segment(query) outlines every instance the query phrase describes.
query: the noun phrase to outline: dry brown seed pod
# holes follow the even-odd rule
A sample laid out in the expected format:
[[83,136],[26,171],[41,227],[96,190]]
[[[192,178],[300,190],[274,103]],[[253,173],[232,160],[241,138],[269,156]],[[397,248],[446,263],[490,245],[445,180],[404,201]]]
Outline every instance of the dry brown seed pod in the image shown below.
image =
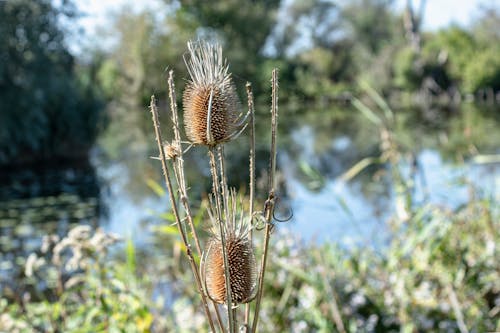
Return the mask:
[[[233,305],[246,303],[252,300],[255,295],[256,287],[256,261],[250,241],[246,237],[238,238],[233,235],[226,240],[226,248],[228,259],[232,300]],[[209,297],[214,301],[218,303],[226,303],[226,295],[225,278],[222,251],[222,244],[220,240],[214,237],[210,239],[206,250],[204,256],[202,267],[206,291]]]
[[[247,238],[250,230],[250,220],[245,218],[241,209],[237,220],[236,216],[239,209],[236,204],[236,194],[232,190],[229,195],[227,215],[223,223],[223,228],[226,244],[226,249],[230,280],[231,292],[231,302],[233,306],[244,303],[248,303],[255,297],[257,286],[257,273],[256,262],[251,241]],[[217,219],[215,217],[215,209],[211,204],[209,211],[211,236],[203,253],[200,267],[202,280],[204,284],[205,291],[212,300],[218,303],[226,303],[226,284],[222,243]]]
[[241,107],[231,75],[228,71],[227,61],[222,56],[222,49],[220,45],[203,42],[188,42],[189,57],[185,61],[190,77],[183,95],[184,125],[188,139],[193,143],[211,146],[234,139],[244,128],[246,123],[246,117],[242,117]]

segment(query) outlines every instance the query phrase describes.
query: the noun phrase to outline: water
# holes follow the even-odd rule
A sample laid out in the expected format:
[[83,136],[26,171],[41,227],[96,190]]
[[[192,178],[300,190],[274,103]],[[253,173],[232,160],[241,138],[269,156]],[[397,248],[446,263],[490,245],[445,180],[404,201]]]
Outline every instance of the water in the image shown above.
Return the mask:
[[[340,179],[328,179],[319,191],[312,191],[303,183],[297,180],[290,168],[290,159],[286,159],[283,168],[290,180],[288,186],[291,205],[294,210],[294,217],[290,229],[295,232],[300,234],[306,239],[336,241],[345,246],[362,245],[381,246],[387,239],[386,226],[385,222],[398,208],[394,201],[394,194],[388,194],[382,189],[370,189],[366,194],[363,190],[363,181],[355,181],[347,182]],[[500,200],[500,164],[484,165],[468,163],[459,167],[443,161],[438,151],[428,149],[419,153],[417,157],[421,168],[419,176],[426,178],[415,185],[414,200],[419,203],[431,203],[455,209],[469,200],[471,183],[481,193],[494,197],[496,201]]]
[[16,289],[15,278],[21,274],[25,259],[28,254],[39,249],[41,245],[42,237],[47,234],[55,234],[64,235],[70,227],[82,223],[97,226],[107,215],[101,204],[100,184],[94,167],[85,161],[77,165],[69,165],[59,164],[57,168],[53,166],[28,168],[16,168],[9,170],[2,170],[0,177],[0,219],[0,295],[6,286],[10,286],[12,290]]
[[[343,113],[331,110],[292,116],[281,115],[280,122],[278,164],[281,182],[279,215],[284,216],[293,211],[291,222],[278,224],[278,229],[287,229],[310,242],[333,240],[347,247],[355,245],[382,246],[387,239],[386,221],[396,214],[405,214],[386,165],[371,165],[347,182],[342,176],[348,169],[363,158],[379,156],[378,129],[354,112],[345,119],[340,118]],[[3,171],[0,182],[0,287],[8,284],[18,275],[25,256],[40,245],[41,236],[48,233],[64,234],[71,226],[80,223],[99,225],[110,231],[131,239],[140,247],[152,242],[152,226],[161,222],[156,216],[168,208],[167,196],[159,196],[146,184],[152,180],[162,184],[160,163],[149,158],[154,150],[150,142],[118,159],[107,159],[101,148],[96,147],[89,164]],[[417,113],[406,117],[394,130],[399,144],[405,152],[401,157],[400,170],[410,182],[414,204],[429,203],[454,208],[468,201],[472,186],[476,187],[480,194],[500,200],[500,162],[478,163],[467,159],[468,154],[500,154],[499,111],[467,108],[440,124],[423,124]],[[208,162],[202,147],[189,150],[187,165],[192,166],[187,172],[193,193],[208,189],[207,172]],[[242,148],[228,149],[229,174],[236,173],[237,185],[246,177],[247,150]],[[266,146],[261,144],[257,153],[262,169],[266,166]],[[264,198],[266,190],[260,189],[260,199]],[[257,138],[265,138],[266,134],[258,133]],[[238,140],[243,143],[246,138],[242,136]],[[412,156],[417,167],[413,169]],[[265,130],[266,125],[257,126]]]
[[[391,180],[391,176],[385,165],[371,165],[349,181],[342,180],[343,173],[362,158],[379,156],[378,129],[361,117],[355,115],[339,124],[335,111],[297,116],[291,123],[282,115],[280,125],[282,130],[278,139],[281,144],[278,155],[278,164],[282,179],[281,194],[282,217],[293,211],[293,219],[288,223],[278,224],[279,228],[286,228],[310,241],[334,240],[346,246],[359,245],[381,246],[387,240],[386,221],[395,214],[404,214]],[[472,148],[474,154],[499,153],[500,131],[491,131],[498,128],[498,115],[496,110],[479,111],[474,108],[465,108],[462,114],[449,118],[447,126],[432,124],[398,127],[394,133],[405,153],[401,156],[401,172],[414,183],[411,187],[414,205],[430,203],[454,209],[470,199],[472,185],[480,193],[500,200],[500,163],[480,164],[466,158]],[[147,177],[130,176],[130,169],[126,165],[143,165],[144,172],[133,170],[134,175],[145,174],[162,184],[159,162],[145,159],[153,153],[144,152],[134,155],[136,162],[128,160],[101,165],[97,162],[99,173],[112,190],[107,199],[109,208],[108,229],[147,243],[144,226],[151,222],[152,213],[163,211],[168,205],[166,198],[160,198],[144,185]],[[199,147],[189,151],[186,157],[196,161],[196,167],[188,170],[190,186],[194,187],[202,177],[208,178],[205,148]],[[247,149],[228,149],[229,174],[236,176],[240,185],[246,177]],[[267,167],[266,152],[257,149],[262,168]],[[265,189],[260,189],[260,199],[265,198]],[[417,167],[412,171],[411,153]],[[416,116],[409,117],[408,123],[412,125]],[[490,131],[490,135],[482,137],[483,131]],[[265,134],[258,134],[257,138],[266,138]],[[247,139],[243,136],[238,139],[241,143]],[[420,136],[425,136],[426,140],[420,140]]]

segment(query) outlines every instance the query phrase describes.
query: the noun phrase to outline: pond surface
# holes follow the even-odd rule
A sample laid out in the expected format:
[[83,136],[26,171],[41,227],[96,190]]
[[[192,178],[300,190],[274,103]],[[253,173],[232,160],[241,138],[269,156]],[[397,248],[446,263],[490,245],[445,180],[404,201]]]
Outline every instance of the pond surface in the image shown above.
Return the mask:
[[[278,229],[287,229],[309,242],[336,241],[345,246],[361,245],[382,246],[387,240],[386,221],[395,215],[402,216],[401,196],[386,164],[372,164],[347,181],[343,174],[363,158],[380,156],[379,130],[355,111],[324,111],[319,110],[291,116],[281,111],[278,162],[281,198],[278,216],[285,216],[293,211],[293,218],[287,223],[278,223]],[[162,184],[160,164],[148,157],[154,155],[155,148],[145,141],[141,148],[110,160],[99,146],[93,152],[90,163],[83,166],[63,166],[58,168],[17,170],[3,173],[0,183],[0,287],[4,285],[20,272],[15,265],[22,265],[22,257],[39,246],[42,235],[49,233],[64,233],[73,224],[84,223],[99,225],[126,238],[131,238],[138,246],[148,244],[151,236],[151,225],[159,222],[158,215],[168,208],[168,199],[155,193],[150,185],[155,182]],[[395,115],[401,119],[393,128],[395,140],[401,149],[398,168],[411,191],[412,204],[428,203],[441,205],[453,209],[466,202],[473,193],[491,197],[500,202],[500,125],[498,108],[484,109],[468,106],[443,119],[434,120],[414,112]],[[194,194],[208,189],[208,163],[202,146],[188,151],[188,181]],[[242,184],[246,178],[248,153],[244,143],[247,138],[242,135],[233,149],[227,149],[229,175],[234,175],[236,179],[233,183]],[[262,169],[267,165],[266,130],[268,126],[264,123],[259,125],[257,154],[260,166],[257,175],[263,177]],[[265,196],[265,189],[261,187],[257,196],[262,200]]]
[[[404,214],[391,174],[386,165],[371,165],[349,180],[345,180],[342,175],[362,158],[380,156],[378,129],[354,111],[350,117],[339,120],[344,111],[319,111],[293,117],[291,122],[282,114],[280,118],[278,165],[280,172],[281,215],[286,216],[293,212],[291,222],[278,224],[279,229],[286,228],[310,241],[334,240],[346,246],[359,245],[382,245],[386,240],[386,222],[391,216]],[[453,209],[467,202],[473,191],[500,200],[500,165],[498,157],[488,158],[468,158],[473,155],[492,155],[500,153],[499,111],[492,109],[480,109],[470,106],[446,119],[447,124],[436,124],[426,119],[418,119],[419,115],[414,115],[395,126],[394,136],[401,150],[399,169],[411,189],[413,205],[429,203],[444,206]],[[133,155],[122,161],[105,161],[96,156],[94,163],[102,180],[109,188],[109,192],[103,196],[109,215],[106,220],[108,229],[141,242],[147,242],[145,227],[154,214],[164,211],[168,205],[167,197],[159,197],[145,185],[150,178],[162,184],[159,162],[144,157],[154,155],[155,147],[145,146],[144,152]],[[207,191],[209,184],[201,179],[208,179],[208,163],[204,147],[195,147],[187,153],[188,166],[195,165],[187,170],[189,185],[196,191]],[[229,175],[236,176],[236,184],[242,184],[247,176],[247,147],[243,143],[247,138],[243,135],[234,149],[227,149]],[[258,134],[257,156],[263,169],[267,166],[266,133]],[[261,187],[258,196],[262,200],[265,196],[265,189]],[[257,126],[267,130],[266,125]]]

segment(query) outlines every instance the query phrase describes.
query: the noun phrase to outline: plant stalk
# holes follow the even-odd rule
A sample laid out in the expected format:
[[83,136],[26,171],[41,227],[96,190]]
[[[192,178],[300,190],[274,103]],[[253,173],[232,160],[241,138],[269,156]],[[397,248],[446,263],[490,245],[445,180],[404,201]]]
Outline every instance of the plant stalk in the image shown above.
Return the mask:
[[[251,83],[247,82],[246,84],[248,107],[250,118],[249,120],[250,124],[250,145],[249,168],[249,176],[250,180],[249,185],[250,196],[249,201],[249,215],[251,226],[248,236],[252,249],[253,247],[253,220],[254,208],[255,186],[255,115],[253,95]],[[245,311],[244,324],[245,332],[248,332],[249,328],[250,318],[250,303],[245,303]]]
[[[178,157],[175,159],[174,168],[174,172],[179,189],[180,200],[186,213],[187,221],[194,239],[198,256],[202,257],[202,251],[197,233],[193,222],[191,209],[187,192],[186,178],[184,172],[184,168],[183,151],[181,143],[180,129],[178,115],[178,110],[176,100],[174,78],[174,74],[173,70],[169,70],[168,85],[171,113],[171,117],[173,125],[174,139],[173,143],[175,144],[178,153]],[[210,303],[212,303],[220,329],[224,332],[224,327],[217,303],[213,301]]]
[[159,156],[162,166],[163,173],[167,187],[172,208],[176,221],[177,226],[183,243],[186,249],[186,253],[194,276],[197,288],[201,295],[203,307],[209,323],[212,332],[216,332],[205,295],[203,291],[201,280],[194,257],[191,250],[191,247],[184,229],[182,226],[182,221],[178,212],[176,200],[174,194],[170,173],[167,165],[167,161],[163,145],[159,121],[158,112],[154,95],[151,98],[150,108],[155,132],[155,137],[158,147],[160,156]]
[[[223,201],[224,212],[225,218],[225,223],[229,223],[229,208],[230,210],[229,201],[230,193],[228,188],[227,179],[225,168],[224,148],[223,145],[218,145],[217,150],[221,180],[220,182],[221,188],[221,194]],[[233,329],[236,333],[237,327],[236,308],[231,308],[233,318],[232,321]],[[228,270],[228,276],[230,276]],[[233,299],[228,297],[228,299]]]
[[[327,271],[326,270],[322,270],[321,274],[325,291],[328,295],[328,298],[332,300],[329,303],[330,310],[337,329],[341,333],[347,333],[343,323],[341,313],[338,305],[336,293],[330,284]],[[316,258],[322,267],[326,267],[325,261],[317,251],[315,254]]]
[[223,209],[221,201],[221,191],[218,177],[218,173],[215,155],[215,147],[210,146],[208,151],[210,160],[210,166],[212,177],[213,192],[216,204],[216,217],[220,235],[224,269],[226,292],[226,301],[228,317],[228,328],[230,333],[235,333],[235,325],[232,308],[232,298],[230,280],[230,275],[225,236],[224,222],[222,217]]
[[265,230],[264,245],[258,282],[258,287],[254,318],[252,328],[252,332],[255,333],[257,328],[261,301],[263,292],[263,285],[268,254],[270,235],[273,226],[272,223],[273,215],[275,204],[275,183],[276,161],[276,156],[277,152],[276,147],[277,125],[278,109],[278,72],[276,68],[272,72],[272,95],[271,118],[271,143],[270,158],[268,183],[269,191],[268,197],[265,204],[265,208],[264,212],[266,225]]
[[468,333],[469,331],[465,323],[464,318],[458,298],[454,290],[452,285],[451,284],[447,284],[446,288],[448,292],[448,296],[455,314],[457,325],[461,333]]
[[172,69],[169,73],[168,84],[170,104],[172,121],[173,125],[174,139],[173,143],[175,144],[178,154],[174,164],[177,182],[179,186],[180,200],[186,212],[186,217],[194,239],[196,248],[200,257],[202,252],[199,240],[193,223],[192,216],[187,193],[187,189],[184,172],[183,150],[181,144],[178,115],[175,92],[175,88],[173,80],[173,73]]

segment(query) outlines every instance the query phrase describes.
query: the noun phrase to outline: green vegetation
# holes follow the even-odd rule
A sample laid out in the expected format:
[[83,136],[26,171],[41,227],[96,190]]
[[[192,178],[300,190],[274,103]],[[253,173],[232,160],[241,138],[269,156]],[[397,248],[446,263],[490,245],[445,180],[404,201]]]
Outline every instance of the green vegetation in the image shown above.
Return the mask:
[[[362,187],[385,187],[392,200],[388,203],[387,242],[375,249],[370,245],[343,249],[334,243],[309,244],[276,226],[271,242],[259,323],[262,332],[471,332],[500,331],[500,210],[496,194],[480,192],[464,177],[452,180],[467,185],[468,197],[460,206],[438,205],[415,197],[411,166],[417,168],[414,156],[423,148],[439,146],[443,158],[462,161],[470,157],[485,164],[498,162],[499,123],[498,100],[500,89],[500,16],[497,8],[485,8],[470,26],[450,26],[437,31],[421,31],[418,15],[394,12],[392,0],[325,1],[321,0],[181,1],[163,0],[162,13],[123,11],[114,14],[105,29],[117,40],[108,47],[96,46],[81,58],[69,53],[67,27],[79,17],[72,1],[30,0],[0,1],[0,167],[51,161],[85,159],[97,140],[108,158],[152,165],[131,165],[113,172],[116,179],[145,184],[164,197],[164,189],[152,179],[160,179],[157,162],[146,159],[159,153],[152,146],[151,116],[146,110],[152,92],[159,98],[158,110],[167,110],[167,71],[174,70],[177,90],[183,91],[188,77],[183,59],[188,39],[218,40],[223,46],[240,97],[245,96],[245,81],[252,81],[257,119],[269,112],[269,72],[278,67],[280,75],[280,142],[295,160],[303,146],[293,146],[290,132],[302,122],[315,125],[311,154],[338,154],[332,147],[332,130],[353,142],[345,160],[323,159],[323,169],[297,158],[297,168],[312,190],[321,189],[333,175],[345,181],[364,176]],[[15,272],[11,282],[0,285],[0,332],[207,332],[208,326],[172,212],[160,213],[143,228],[155,230],[145,246],[121,241],[97,228],[79,226],[66,233],[64,221],[92,221],[98,205],[93,197],[80,203],[81,192],[69,197],[56,195],[46,200],[36,184],[32,189],[41,198],[9,202],[9,190],[1,192],[8,198],[2,217],[2,244],[33,245],[35,236],[27,236],[26,228],[38,233],[37,225],[49,220],[53,231],[62,235],[46,235],[39,249],[30,254],[4,252],[1,259],[16,268],[0,267],[1,274]],[[207,164],[198,163],[205,152],[193,148],[185,155],[194,222],[203,244],[208,200],[202,198],[209,188]],[[236,145],[226,149],[228,175],[237,187],[246,181],[248,150]],[[267,147],[256,144],[256,175],[267,167]],[[269,124],[256,122],[256,136],[266,142]],[[135,187],[125,187],[133,199],[146,196]],[[76,204],[75,216],[56,202]],[[19,177],[8,184],[19,189],[27,178]],[[255,246],[259,254],[262,247],[261,233],[256,233]],[[257,181],[257,198],[263,199],[265,190]],[[162,129],[172,125],[162,113]],[[128,157],[139,153],[140,163]],[[40,178],[38,170],[29,177]],[[67,178],[76,178],[70,169]]]
[[332,1],[293,1],[285,5],[283,1],[258,1],[246,4],[239,1],[217,1],[207,4],[202,1],[164,2],[162,17],[150,12],[135,13],[125,8],[112,17],[106,29],[116,40],[112,48],[85,50],[85,60],[76,58],[68,52],[61,21],[72,22],[79,16],[70,0],[56,7],[50,1],[1,1],[0,6],[1,15],[6,18],[0,25],[2,64],[0,68],[0,118],[0,162],[4,164],[78,155],[84,156],[104,126],[104,105],[111,124],[100,141],[115,158],[126,145],[135,150],[149,141],[148,130],[149,121],[143,110],[152,92],[165,101],[165,91],[159,89],[165,81],[164,68],[174,69],[178,73],[177,86],[184,87],[186,74],[182,58],[187,40],[195,38],[216,39],[223,43],[240,90],[246,80],[253,83],[258,113],[266,109],[264,91],[268,84],[268,74],[273,67],[280,68],[282,89],[281,104],[286,110],[303,112],[307,109],[330,107],[334,102],[343,100],[357,90],[357,80],[365,80],[389,98],[400,91],[436,95],[476,94],[480,98],[493,99],[500,90],[500,64],[497,55],[500,51],[500,15],[495,7],[485,8],[474,24],[467,28],[452,26],[436,32],[421,31],[418,25],[414,29],[418,39],[409,37],[407,14],[393,12],[393,1],[382,0]]
[[[495,258],[499,255],[498,210],[489,199],[471,198],[470,203],[454,211],[430,205],[416,208],[407,222],[399,225],[396,220],[392,221],[391,239],[386,248],[377,251],[365,249],[343,250],[330,243],[320,246],[307,246],[284,240],[277,244],[274,270],[269,276],[273,296],[265,304],[270,317],[269,326],[263,331],[270,331],[279,327],[279,331],[308,331],[323,332],[342,331],[342,326],[349,332],[417,332],[467,331],[473,332],[496,331],[500,328],[499,309],[495,301],[499,294],[499,263]],[[341,326],[336,318],[341,318]]]
[[100,228],[94,231],[88,226],[76,226],[62,240],[56,235],[46,236],[39,251],[31,254],[26,260],[22,287],[26,290],[24,294],[15,295],[7,293],[4,297],[15,297],[18,302],[12,303],[3,298],[0,302],[0,331],[9,332],[148,332],[154,317],[148,308],[150,296],[147,292],[148,281],[145,277],[139,281],[134,274],[134,251],[127,250],[127,264],[110,258],[108,251],[118,240],[115,235],[105,234]]
[[[393,113],[374,91],[366,85],[362,87],[379,108],[374,110],[358,99],[357,109],[373,123],[379,132],[380,155],[369,159],[384,164],[391,174],[390,190],[395,194],[394,204],[401,207],[386,221],[387,241],[381,248],[374,248],[368,244],[362,247],[342,248],[333,243],[306,244],[296,235],[278,229],[271,243],[265,286],[266,294],[261,305],[261,331],[326,332],[475,332],[496,331],[500,330],[500,264],[497,259],[500,254],[500,210],[490,193],[482,193],[469,184],[468,201],[457,208],[416,201],[412,189],[413,179],[401,171],[410,162],[402,147],[403,133],[394,132]],[[145,249],[137,248],[130,241],[123,247],[116,247],[117,238],[86,226],[76,227],[60,240],[57,236],[46,236],[40,250],[24,259],[24,271],[16,288],[24,297],[8,289],[0,303],[0,329],[12,332],[165,332],[206,332],[208,328],[185,254],[185,248],[179,237],[173,213],[163,213],[153,242]],[[208,202],[194,202],[193,224],[198,227],[207,220],[206,209]],[[355,167],[344,176],[347,180],[357,176],[367,164]],[[151,180],[148,185],[161,197],[166,192]],[[255,232],[255,247],[262,248],[262,236]]]
[[[134,14],[125,9],[116,16],[109,28],[118,39],[117,46],[109,51],[100,51],[104,60],[98,76],[102,85],[109,88],[106,93],[113,101],[107,106],[111,118],[110,127],[100,141],[113,157],[132,141],[132,149],[143,147],[153,138],[148,137],[149,119],[143,110],[152,91],[161,103],[167,99],[163,88],[166,75],[165,68],[172,69],[177,73],[176,86],[182,90],[187,76],[182,58],[187,40],[198,38],[219,40],[224,46],[240,95],[244,96],[244,81],[251,81],[255,92],[257,114],[267,111],[265,90],[268,85],[268,73],[276,66],[280,71],[282,93],[279,104],[289,113],[303,113],[309,110],[331,110],[335,104],[349,101],[351,95],[357,93],[359,80],[365,81],[382,93],[388,100],[414,104],[414,95],[425,97],[418,108],[428,109],[433,100],[449,105],[473,96],[480,102],[486,97],[492,102],[499,91],[500,65],[497,58],[500,36],[494,32],[500,30],[500,17],[496,8],[485,8],[474,24],[467,28],[454,26],[431,32],[417,30],[420,42],[417,48],[408,35],[404,13],[394,13],[392,1],[378,0],[360,0],[347,3],[332,1],[292,1],[286,7],[282,1],[260,1],[244,4],[238,1],[218,1],[207,4],[201,1],[189,1],[177,3],[165,2],[165,13],[160,17],[148,12]],[[285,129],[293,122],[292,117],[286,117]],[[123,126],[130,127],[129,131],[122,131]],[[439,119],[445,122],[447,115]],[[404,111],[410,113],[410,107]]]
[[[298,237],[288,233],[278,232],[272,245],[265,287],[266,295],[262,302],[261,331],[326,332],[412,332],[416,331],[435,332],[475,332],[498,331],[500,327],[498,298],[500,294],[500,266],[498,261],[500,238],[500,212],[493,199],[481,195],[471,188],[469,203],[456,209],[425,204],[412,209],[409,219],[404,222],[395,217],[389,221],[390,241],[384,248],[376,250],[365,248],[342,249],[333,244],[305,245]],[[8,300],[2,299],[0,305],[0,330],[11,332],[206,332],[207,328],[199,298],[193,286],[191,273],[182,253],[182,247],[173,226],[161,228],[156,242],[157,252],[138,254],[130,242],[121,251],[127,254],[110,256],[107,251],[116,241],[114,237],[86,227],[76,227],[64,238],[47,237],[41,250],[27,258],[23,283],[32,289],[22,297]],[[159,288],[166,283],[179,293],[160,292],[173,298],[158,297]],[[139,254],[142,267],[135,267]],[[45,287],[43,292],[36,290]]]

